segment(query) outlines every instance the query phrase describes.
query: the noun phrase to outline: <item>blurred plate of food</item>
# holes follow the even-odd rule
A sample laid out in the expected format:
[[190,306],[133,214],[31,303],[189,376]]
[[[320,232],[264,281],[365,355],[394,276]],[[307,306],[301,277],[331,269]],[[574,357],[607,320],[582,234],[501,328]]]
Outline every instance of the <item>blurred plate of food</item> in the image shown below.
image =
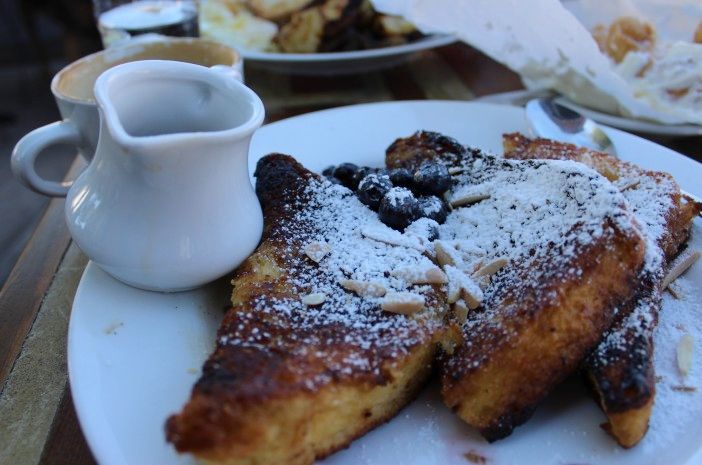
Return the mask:
[[414,24],[425,34],[450,33],[518,73],[529,90],[547,89],[559,93],[580,106],[597,112],[588,114],[601,122],[635,131],[678,136],[698,134],[702,123],[702,3],[697,0],[611,0],[607,2],[596,0],[533,0],[529,2],[510,0],[495,2],[488,0],[373,0],[374,7],[383,14],[397,15]]
[[566,98],[560,98],[561,103],[599,122],[630,131],[662,136],[689,136],[702,135],[702,44],[702,5],[694,5],[684,0],[677,0],[665,3],[651,0],[627,1],[615,1],[603,9],[596,6],[592,0],[572,0],[565,5],[591,33],[601,51],[609,60],[614,71],[628,83],[633,90],[635,97],[646,102],[655,110],[673,115],[682,121],[694,122],[698,124],[666,124],[658,121],[634,118],[603,112],[585,105],[581,105]]
[[295,74],[343,74],[366,71],[394,66],[414,53],[455,42],[453,36],[442,34],[423,35],[410,23],[398,17],[379,13],[374,10],[369,0],[203,0],[200,6],[200,29],[203,36],[235,47],[240,50],[246,61],[271,70]]

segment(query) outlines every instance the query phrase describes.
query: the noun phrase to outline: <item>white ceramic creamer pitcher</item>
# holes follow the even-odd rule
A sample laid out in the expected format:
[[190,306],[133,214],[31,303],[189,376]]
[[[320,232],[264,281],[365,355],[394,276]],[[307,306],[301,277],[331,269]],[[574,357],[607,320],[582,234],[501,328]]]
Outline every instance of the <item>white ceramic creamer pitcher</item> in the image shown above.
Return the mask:
[[100,133],[94,160],[73,184],[67,196],[66,217],[70,231],[77,245],[102,269],[125,283],[148,290],[175,291],[196,287],[224,275],[240,264],[256,247],[261,237],[263,220],[260,205],[250,182],[247,157],[252,133],[263,123],[264,105],[253,91],[224,73],[200,65],[170,61],[147,60],[123,64],[106,71],[95,83],[95,95],[100,115]]

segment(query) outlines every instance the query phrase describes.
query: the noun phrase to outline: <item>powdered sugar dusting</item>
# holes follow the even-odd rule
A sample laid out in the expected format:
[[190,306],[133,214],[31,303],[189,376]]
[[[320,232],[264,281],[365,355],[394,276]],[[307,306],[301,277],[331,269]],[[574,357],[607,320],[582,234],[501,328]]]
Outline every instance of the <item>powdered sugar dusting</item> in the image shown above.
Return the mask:
[[657,316],[660,305],[659,285],[663,278],[666,258],[663,249],[665,242],[669,240],[670,233],[667,229],[668,217],[675,206],[670,194],[679,190],[675,182],[671,177],[643,172],[640,168],[624,163],[615,184],[621,188],[630,208],[639,222],[646,241],[646,251],[643,268],[640,278],[648,288],[627,316],[607,334],[594,353],[592,362],[599,365],[605,365],[616,362],[620,355],[628,356],[629,351],[643,351],[637,359],[641,365],[635,368],[644,369],[650,357],[646,345],[633,346],[632,341],[636,339],[642,341],[649,340],[657,321]]
[[630,230],[632,226],[622,197],[614,186],[594,171],[576,162],[564,161],[523,161],[503,160],[489,155],[466,161],[464,173],[458,177],[458,191],[470,190],[487,194],[491,196],[471,206],[454,210],[440,230],[442,240],[458,240],[482,252],[487,261],[500,257],[519,260],[528,255],[562,246],[565,260],[575,256],[578,245],[589,243],[605,234],[604,223],[607,218],[624,230]]
[[[293,202],[286,207],[292,214],[274,226],[269,239],[281,245],[287,285],[285,296],[260,295],[251,303],[253,308],[237,313],[237,319],[242,322],[220,338],[220,343],[242,347],[254,347],[266,351],[284,351],[293,357],[312,359],[326,368],[320,373],[308,375],[304,381],[310,389],[342,376],[367,371],[379,376],[385,368],[384,363],[407,353],[412,346],[430,341],[433,332],[441,328],[441,321],[446,306],[438,296],[439,285],[413,284],[421,280],[413,273],[397,270],[431,270],[437,267],[422,253],[424,248],[418,237],[400,233],[383,225],[375,213],[361,203],[350,190],[323,179],[308,178],[300,196],[288,195]],[[425,303],[424,309],[411,316],[386,312],[381,309],[385,295],[410,292]],[[313,261],[305,252],[310,250],[310,244],[326,244],[325,253]],[[352,292],[341,286],[345,282],[374,287],[372,293]],[[324,301],[314,306],[305,305],[304,296],[324,294]],[[274,327],[268,336],[255,329],[265,322]],[[331,356],[335,347],[343,347],[344,358]],[[270,336],[276,333],[276,327],[282,328],[283,338]]]
[[[507,160],[494,156],[473,152],[473,156],[460,162],[462,170],[458,170],[456,192],[471,195],[475,193],[484,194],[481,201],[454,210],[439,230],[441,239],[461,251],[462,269],[469,265],[473,272],[476,263],[488,264],[499,258],[507,259],[510,263],[496,274],[484,291],[484,311],[471,315],[465,325],[465,334],[496,333],[508,338],[512,336],[500,322],[509,318],[509,310],[504,304],[505,295],[516,290],[531,288],[544,303],[559,296],[539,291],[540,283],[557,281],[579,276],[583,272],[576,264],[585,247],[601,239],[607,240],[615,235],[615,228],[626,234],[638,234],[638,230],[629,213],[623,196],[609,181],[591,169],[578,162],[553,160]],[[466,361],[449,359],[448,370],[466,363]],[[468,351],[467,357],[484,357],[482,351]],[[476,359],[467,361],[476,366],[481,362]],[[517,305],[512,311],[520,311]]]

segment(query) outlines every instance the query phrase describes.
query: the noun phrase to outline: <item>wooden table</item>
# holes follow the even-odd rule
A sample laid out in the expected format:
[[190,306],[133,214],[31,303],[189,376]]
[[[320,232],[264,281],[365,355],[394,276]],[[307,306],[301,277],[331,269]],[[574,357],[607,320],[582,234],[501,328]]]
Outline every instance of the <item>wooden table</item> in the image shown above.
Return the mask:
[[[0,446],[0,465],[83,465],[95,463],[79,427],[72,402],[66,372],[66,335],[73,297],[87,260],[71,242],[63,217],[63,200],[52,200],[29,242],[0,293]],[[515,74],[467,46],[456,44],[421,54],[405,64],[388,70],[360,75],[336,77],[293,77],[246,68],[247,82],[265,101],[269,122],[295,115],[325,108],[358,103],[391,100],[440,99],[469,100],[482,95],[519,89],[522,85]],[[702,161],[702,137],[680,141],[668,141],[668,145]],[[67,177],[72,178],[84,165],[77,159]]]

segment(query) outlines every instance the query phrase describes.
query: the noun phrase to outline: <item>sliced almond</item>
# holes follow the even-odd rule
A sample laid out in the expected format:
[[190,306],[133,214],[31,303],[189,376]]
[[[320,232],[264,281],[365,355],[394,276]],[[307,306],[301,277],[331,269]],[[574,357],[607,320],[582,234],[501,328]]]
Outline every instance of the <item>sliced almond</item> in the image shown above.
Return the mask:
[[383,285],[378,283],[347,279],[343,279],[338,283],[346,290],[353,292],[362,297],[381,297],[385,295],[387,291]]
[[325,242],[314,241],[310,243],[305,247],[304,251],[307,256],[312,260],[317,263],[318,263],[331,251],[331,247]]
[[447,299],[449,303],[454,303],[461,299],[465,302],[469,309],[475,309],[481,305],[483,298],[483,293],[478,283],[461,270],[450,265],[445,267],[446,274],[449,280],[447,292]]
[[455,247],[448,243],[444,241],[434,241],[434,251],[435,249],[437,263],[442,267],[448,265],[452,266],[456,266],[462,262],[461,254]]
[[425,300],[423,296],[409,292],[390,292],[385,295],[381,305],[382,310],[392,313],[407,315],[412,315],[422,310],[425,306]]
[[449,279],[447,290],[447,303],[452,304],[459,300],[461,296],[461,289],[459,281],[454,279]]
[[406,235],[387,227],[383,228],[379,227],[373,228],[363,228],[360,233],[366,238],[378,241],[389,245],[405,247],[415,249],[423,253],[426,251],[426,248],[416,236]]
[[472,284],[461,288],[461,295],[463,299],[471,310],[478,308],[482,303],[483,298],[484,298],[482,290],[478,284],[468,278]]
[[314,306],[321,305],[326,299],[326,295],[323,293],[312,293],[305,295],[302,299],[302,303],[308,306]]
[[464,272],[459,269],[455,267],[450,265],[446,265],[444,269],[448,279],[447,292],[447,300],[449,304],[453,304],[458,301],[461,297],[461,283],[465,274]]
[[464,278],[461,283],[461,295],[470,310],[474,309],[480,306],[484,298],[482,290],[478,282],[477,282],[467,275],[464,274]]
[[478,260],[476,261],[471,263],[466,266],[466,271],[470,274],[474,276],[475,276],[475,273],[483,267],[483,262],[482,260]]
[[702,254],[699,250],[688,251],[690,250],[684,252],[673,262],[669,270],[662,283],[662,288],[665,289],[680,276],[698,260]]
[[671,283],[666,289],[674,299],[679,300],[681,300],[682,297],[681,292],[676,284],[677,283]]
[[429,267],[423,274],[424,277],[422,282],[415,282],[415,284],[442,284],[447,282],[447,278],[444,272],[440,268],[436,267]]
[[686,333],[680,340],[677,347],[677,362],[679,371],[683,377],[687,376],[692,365],[692,358],[694,347],[693,337]]
[[466,193],[452,196],[449,201],[450,205],[455,208],[468,206],[479,202],[486,199],[490,198],[490,195],[485,193]]
[[461,326],[466,322],[469,311],[468,307],[464,301],[459,299],[453,305],[453,313],[456,320]]
[[389,273],[393,276],[404,280],[410,284],[442,284],[447,282],[446,274],[439,268],[433,265],[425,268],[417,267],[396,269]]
[[619,188],[620,191],[623,192],[627,190],[633,189],[637,187],[640,183],[640,181],[638,180],[628,182],[620,187]]
[[498,258],[484,265],[474,273],[474,277],[490,276],[494,274],[508,264],[509,261],[505,258]]

